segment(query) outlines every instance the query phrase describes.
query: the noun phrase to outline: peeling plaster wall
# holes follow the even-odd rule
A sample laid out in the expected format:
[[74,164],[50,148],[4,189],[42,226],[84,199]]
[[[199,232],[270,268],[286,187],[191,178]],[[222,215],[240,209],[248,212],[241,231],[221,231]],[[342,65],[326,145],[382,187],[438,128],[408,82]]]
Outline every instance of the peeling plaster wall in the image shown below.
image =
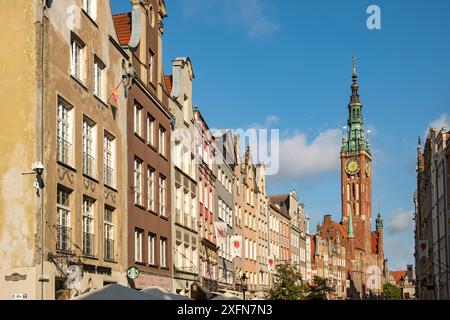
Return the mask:
[[[34,177],[20,174],[31,171],[31,165],[36,159],[36,103],[38,97],[36,63],[38,57],[35,49],[37,44],[36,39],[40,27],[34,23],[37,12],[34,0],[18,0],[16,1],[0,1],[0,20],[5,27],[0,29],[0,39],[3,44],[0,48],[0,94],[1,98],[0,117],[3,121],[0,131],[0,288],[0,299],[8,299],[12,298],[10,291],[20,293],[25,283],[33,290],[33,283],[28,283],[33,277],[32,273],[34,264],[34,247],[36,228],[36,213],[38,209],[33,185]],[[15,272],[27,276],[27,281],[6,281],[4,277]],[[11,291],[6,290],[11,287]]]

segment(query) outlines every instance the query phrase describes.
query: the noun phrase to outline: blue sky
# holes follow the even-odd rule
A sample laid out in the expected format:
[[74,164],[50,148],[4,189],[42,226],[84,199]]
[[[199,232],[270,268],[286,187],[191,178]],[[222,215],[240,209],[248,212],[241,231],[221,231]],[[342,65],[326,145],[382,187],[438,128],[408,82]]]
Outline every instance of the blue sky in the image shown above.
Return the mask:
[[[374,215],[380,202],[385,226],[385,250],[391,269],[405,268],[406,263],[413,263],[413,193],[415,189],[415,168],[417,136],[424,136],[429,124],[440,126],[450,123],[450,17],[450,2],[446,0],[346,1],[322,0],[311,1],[241,0],[166,0],[168,16],[165,20],[164,47],[165,73],[171,73],[171,59],[178,56],[189,56],[192,60],[196,77],[194,84],[194,103],[199,106],[211,128],[247,128],[257,125],[280,129],[282,165],[279,175],[269,179],[268,191],[279,194],[295,188],[312,219],[312,232],[324,214],[332,214],[336,221],[340,220],[339,144],[347,117],[347,106],[350,94],[352,53],[357,53],[360,90],[366,127],[372,130],[370,138],[374,161],[373,194]],[[373,3],[381,8],[381,30],[370,30],[366,27],[367,9]],[[111,0],[114,12],[128,11],[130,7],[128,0]],[[288,157],[299,161],[282,161]]]

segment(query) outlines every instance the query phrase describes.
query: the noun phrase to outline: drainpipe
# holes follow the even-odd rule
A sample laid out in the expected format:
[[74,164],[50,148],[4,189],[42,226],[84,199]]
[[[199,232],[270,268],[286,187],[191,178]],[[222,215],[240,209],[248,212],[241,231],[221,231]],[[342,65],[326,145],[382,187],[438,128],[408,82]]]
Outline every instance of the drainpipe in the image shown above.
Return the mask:
[[[45,11],[47,4],[47,0],[42,0],[42,11],[40,25],[41,37],[40,41],[41,41],[40,53],[41,57],[40,65],[41,69],[41,93],[39,109],[38,113],[40,118],[39,153],[39,160],[43,165],[44,161],[44,95],[44,52],[45,30]],[[40,246],[41,248],[40,253],[41,271],[39,279],[41,283],[41,300],[44,300],[44,282],[46,281],[44,275],[44,208],[44,194],[45,193],[41,192],[39,202],[40,200]]]

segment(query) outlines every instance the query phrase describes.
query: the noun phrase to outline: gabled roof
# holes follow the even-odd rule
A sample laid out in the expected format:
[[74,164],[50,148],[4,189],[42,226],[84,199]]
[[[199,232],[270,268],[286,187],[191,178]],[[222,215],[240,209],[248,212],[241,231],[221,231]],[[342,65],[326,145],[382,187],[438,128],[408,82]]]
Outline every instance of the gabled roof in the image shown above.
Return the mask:
[[170,95],[171,95],[172,89],[173,80],[173,76],[171,75],[165,75],[164,78],[165,83],[167,90],[169,94]]
[[132,20],[131,12],[127,13],[117,14],[113,15],[113,19],[115,27],[119,40],[119,41],[122,46],[126,46],[129,44],[131,36],[132,28],[131,26]]
[[390,276],[392,276],[397,284],[399,283],[401,278],[407,279],[407,272],[406,270],[404,271],[391,271],[389,272]]

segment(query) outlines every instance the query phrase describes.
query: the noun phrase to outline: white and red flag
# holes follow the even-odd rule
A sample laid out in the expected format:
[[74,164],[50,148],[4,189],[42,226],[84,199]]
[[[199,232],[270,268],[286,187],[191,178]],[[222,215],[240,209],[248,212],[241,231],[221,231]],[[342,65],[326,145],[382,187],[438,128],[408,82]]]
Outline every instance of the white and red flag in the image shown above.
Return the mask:
[[242,257],[242,236],[233,236],[230,238],[231,244],[230,242],[231,252],[231,259],[233,259],[236,257]]

